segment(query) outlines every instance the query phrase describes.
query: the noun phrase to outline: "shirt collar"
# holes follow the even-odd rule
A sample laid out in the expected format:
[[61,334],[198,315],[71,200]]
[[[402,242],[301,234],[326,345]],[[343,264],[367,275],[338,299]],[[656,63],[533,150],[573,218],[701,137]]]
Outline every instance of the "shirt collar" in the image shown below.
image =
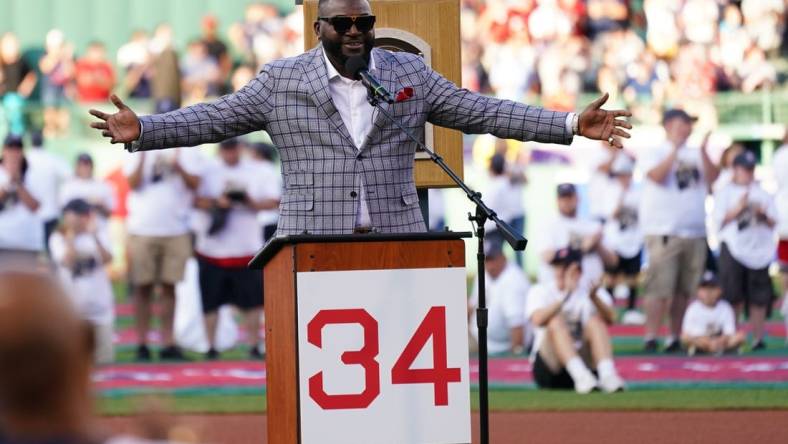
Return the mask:
[[[323,48],[321,44],[321,50],[323,54],[324,64],[325,62],[327,72],[328,80],[330,81],[336,78],[342,78],[341,74],[339,73],[328,58],[324,48]],[[376,66],[375,61],[374,52],[370,52],[369,72],[376,72]],[[345,80],[350,80],[349,78]]]

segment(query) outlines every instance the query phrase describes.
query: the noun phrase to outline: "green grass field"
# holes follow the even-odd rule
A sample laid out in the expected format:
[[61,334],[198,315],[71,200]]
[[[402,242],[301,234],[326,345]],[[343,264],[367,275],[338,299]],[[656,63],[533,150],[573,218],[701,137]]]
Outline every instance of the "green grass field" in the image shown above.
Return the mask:
[[[752,388],[652,389],[643,387],[616,394],[593,393],[589,395],[581,396],[571,392],[543,391],[525,389],[511,390],[491,390],[490,395],[490,405],[492,411],[577,411],[600,410],[751,410],[773,409],[788,410],[788,387]],[[228,395],[190,394],[160,397],[156,399],[174,413],[195,413],[228,414],[251,413],[260,414],[266,412],[266,400],[263,391],[256,393]],[[104,397],[99,400],[98,407],[101,414],[111,416],[137,414],[151,397],[137,396]],[[473,390],[471,396],[473,410],[478,410],[478,392]]]

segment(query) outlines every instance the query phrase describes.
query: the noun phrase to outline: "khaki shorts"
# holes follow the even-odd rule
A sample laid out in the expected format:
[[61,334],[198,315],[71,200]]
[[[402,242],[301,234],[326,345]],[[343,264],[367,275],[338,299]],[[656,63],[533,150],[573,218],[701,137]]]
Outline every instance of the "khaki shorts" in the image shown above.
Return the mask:
[[132,285],[149,285],[159,283],[175,285],[183,279],[186,263],[192,254],[191,237],[187,234],[182,235],[165,237],[153,237],[132,235],[128,237],[129,278]]
[[670,299],[677,295],[686,298],[694,297],[705,267],[707,252],[706,238],[694,238],[690,239],[671,236],[646,236],[645,245],[649,259],[649,264],[644,283],[645,297],[652,297]]

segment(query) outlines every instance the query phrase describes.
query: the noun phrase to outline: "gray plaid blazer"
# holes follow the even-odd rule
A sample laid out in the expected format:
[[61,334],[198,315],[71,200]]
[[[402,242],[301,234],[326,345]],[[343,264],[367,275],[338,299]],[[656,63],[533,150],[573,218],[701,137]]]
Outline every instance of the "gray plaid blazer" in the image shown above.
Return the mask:
[[[357,149],[330,97],[326,68],[321,46],[317,47],[298,56],[274,61],[266,65],[254,80],[237,92],[223,97],[212,103],[198,104],[167,113],[140,117],[144,131],[132,150],[149,150],[214,143],[232,137],[259,130],[267,131],[280,152],[284,186],[277,235],[302,234],[341,234],[352,233],[360,200],[360,190],[363,183],[373,226],[382,233],[424,232],[425,228],[413,178],[413,169],[416,146],[379,112],[374,113],[374,126],[362,147]],[[549,143],[570,144],[573,136],[566,128],[566,114],[479,95],[458,87],[426,66],[420,56],[373,49],[381,84],[394,93],[410,86],[416,92],[410,100],[386,106],[408,129],[423,137],[426,122],[474,134],[490,133],[498,137]]]

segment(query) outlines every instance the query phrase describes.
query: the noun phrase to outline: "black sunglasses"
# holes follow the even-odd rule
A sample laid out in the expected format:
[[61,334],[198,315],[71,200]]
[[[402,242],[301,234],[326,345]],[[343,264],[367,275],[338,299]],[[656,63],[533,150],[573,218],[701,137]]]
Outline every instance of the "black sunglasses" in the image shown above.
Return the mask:
[[318,19],[329,23],[335,30],[338,34],[345,34],[355,25],[357,30],[362,33],[370,32],[374,26],[377,18],[373,15],[364,15],[362,16],[345,16],[323,17],[318,17]]

